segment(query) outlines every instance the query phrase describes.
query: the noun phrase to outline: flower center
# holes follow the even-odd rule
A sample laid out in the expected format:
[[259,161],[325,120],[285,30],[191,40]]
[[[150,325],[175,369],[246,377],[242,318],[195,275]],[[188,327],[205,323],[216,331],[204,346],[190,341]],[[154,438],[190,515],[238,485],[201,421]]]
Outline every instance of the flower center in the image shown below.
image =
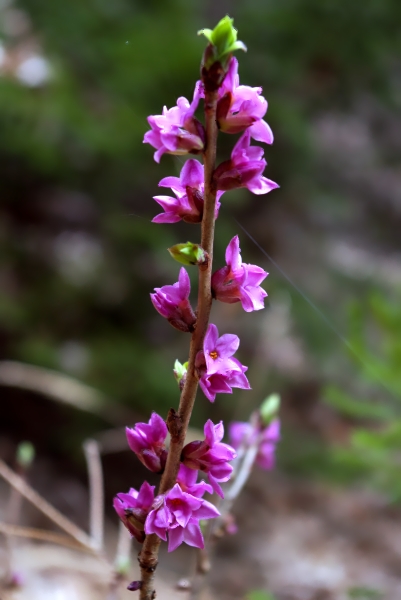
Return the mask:
[[218,354],[216,350],[213,351],[209,353],[209,354],[212,359],[215,360],[218,358]]

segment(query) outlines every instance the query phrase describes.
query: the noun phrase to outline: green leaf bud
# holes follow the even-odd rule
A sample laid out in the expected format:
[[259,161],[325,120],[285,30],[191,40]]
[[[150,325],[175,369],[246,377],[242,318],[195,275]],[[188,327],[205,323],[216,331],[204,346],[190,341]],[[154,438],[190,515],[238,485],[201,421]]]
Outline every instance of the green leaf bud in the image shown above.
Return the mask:
[[246,51],[247,49],[244,43],[237,40],[237,31],[233,26],[233,19],[227,15],[222,19],[221,19],[214,29],[203,29],[198,32],[198,35],[204,35],[213,47],[213,51],[206,54],[204,62],[204,67],[208,69],[216,62],[220,62],[223,68],[225,69],[228,63],[231,53],[239,49]]
[[281,399],[279,394],[271,394],[264,400],[260,408],[260,415],[263,425],[267,426],[275,419],[278,413],[280,406]]
[[171,256],[178,262],[185,265],[203,265],[207,263],[207,254],[202,247],[196,244],[188,242],[186,243],[177,244],[168,249]]
[[182,365],[177,359],[174,364],[174,368],[173,370],[175,378],[179,386],[184,377],[185,378],[187,372],[188,362],[183,363]]
[[19,466],[25,469],[29,468],[33,461],[35,457],[35,449],[32,443],[28,441],[23,441],[18,445],[16,453],[16,460]]

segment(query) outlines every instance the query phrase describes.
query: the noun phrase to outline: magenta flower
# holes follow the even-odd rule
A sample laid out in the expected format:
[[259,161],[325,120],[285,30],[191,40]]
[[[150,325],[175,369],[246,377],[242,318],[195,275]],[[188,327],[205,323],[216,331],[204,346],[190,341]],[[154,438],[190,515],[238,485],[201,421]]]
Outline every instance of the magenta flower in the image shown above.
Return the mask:
[[183,266],[180,270],[178,282],[172,285],[167,285],[160,288],[155,288],[155,293],[150,294],[151,300],[155,308],[161,315],[167,319],[172,326],[181,331],[186,332],[192,332],[196,321],[196,318],[189,301],[190,287],[190,280],[187,272]]
[[224,427],[222,422],[215,425],[209,419],[204,426],[205,441],[193,441],[185,446],[182,453],[182,462],[188,467],[206,472],[214,491],[224,499],[224,495],[222,489],[218,482],[225,482],[229,480],[233,469],[233,467],[227,463],[236,457],[235,449],[227,444],[220,442],[224,435]]
[[154,501],[154,492],[155,486],[151,486],[145,481],[140,488],[139,492],[132,487],[128,493],[119,493],[114,499],[113,506],[122,522],[132,535],[141,543],[145,540],[144,523]]
[[133,452],[135,452],[141,462],[150,470],[154,472],[159,473],[164,470],[167,454],[165,447],[165,440],[168,432],[166,424],[164,420],[157,413],[153,412],[148,423],[136,423],[134,428],[126,428],[126,435],[129,446]]
[[218,329],[214,324],[210,324],[205,336],[203,351],[199,352],[196,358],[196,367],[199,379],[199,383],[202,390],[208,399],[213,402],[217,393],[232,393],[232,388],[236,387],[244,389],[250,389],[249,383],[244,373],[247,371],[247,367],[243,365],[236,359],[231,357],[239,347],[239,340],[238,336],[230,334],[225,334],[219,338]]
[[273,144],[273,134],[268,124],[262,120],[267,110],[268,105],[266,100],[261,94],[263,88],[239,85],[238,66],[237,58],[231,58],[228,71],[219,90],[219,99],[217,109],[217,119],[219,127],[223,132],[236,134],[249,127],[250,134],[253,139],[269,144]]
[[[204,201],[204,166],[195,159],[188,159],[182,169],[179,177],[166,177],[160,181],[159,186],[171,188],[176,196],[176,198],[168,196],[155,196],[154,200],[166,211],[156,216],[152,221],[158,223],[174,223],[183,220],[189,223],[199,223],[202,221]],[[219,200],[224,191],[218,191],[216,197],[215,218],[217,218],[220,206]]]
[[261,282],[267,277],[268,273],[264,271],[261,267],[254,265],[242,263],[239,244],[239,239],[236,235],[230,242],[227,247],[225,255],[227,266],[216,271],[212,276],[212,289],[213,297],[223,302],[229,303],[233,303],[241,301],[243,309],[247,312],[264,309],[264,299],[267,295],[264,289],[260,287]]
[[204,481],[197,483],[197,471],[181,463],[179,471],[177,477],[177,482],[180,486],[183,492],[187,492],[193,496],[200,498],[207,492],[211,494],[213,492],[213,488],[208,484]]
[[259,438],[259,447],[255,462],[260,467],[265,470],[270,470],[274,468],[275,464],[275,449],[277,444],[280,439],[280,423],[279,419],[275,419],[266,427],[262,428],[254,427],[250,423],[240,422],[234,422],[229,425],[229,435],[230,441],[234,448],[238,449],[243,444],[247,447]]
[[204,540],[200,529],[199,520],[214,518],[220,515],[216,507],[212,504],[183,491],[177,482],[171,490],[164,495],[157,497],[154,504],[154,509],[148,514],[145,524],[145,533],[150,534],[154,533],[166,542],[168,533],[168,552],[175,550],[183,541],[189,545],[200,548],[204,548]]
[[231,358],[238,348],[240,342],[239,337],[233,334],[225,334],[220,337],[217,327],[213,324],[209,324],[204,340],[204,353],[206,364],[208,374],[220,373],[224,373],[228,371],[241,371],[241,366],[237,360]]
[[164,153],[168,153],[178,155],[183,155],[190,152],[194,153],[198,153],[202,151],[204,146],[205,136],[204,129],[202,125],[194,116],[200,97],[200,86],[198,81],[196,86],[192,103],[183,97],[178,98],[176,106],[168,110],[165,105],[162,115],[153,115],[148,117],[148,122],[152,129],[145,133],[143,142],[148,143],[156,149],[154,156],[155,162],[160,162],[160,158]]
[[218,166],[215,171],[213,177],[218,189],[226,191],[238,188],[245,187],[254,194],[260,195],[265,194],[279,187],[278,184],[264,177],[262,174],[267,164],[263,158],[264,152],[262,148],[255,146],[250,146],[251,134],[249,128],[239,139],[233,149],[230,160],[225,161]]

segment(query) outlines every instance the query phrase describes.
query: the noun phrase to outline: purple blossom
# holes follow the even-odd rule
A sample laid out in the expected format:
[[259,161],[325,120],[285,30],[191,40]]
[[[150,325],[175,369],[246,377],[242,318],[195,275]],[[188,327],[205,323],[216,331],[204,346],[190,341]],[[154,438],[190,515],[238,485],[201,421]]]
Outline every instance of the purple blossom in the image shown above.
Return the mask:
[[155,293],[150,294],[151,300],[156,310],[164,317],[168,320],[171,325],[183,332],[192,332],[196,321],[196,318],[189,301],[190,287],[190,280],[187,271],[181,267],[178,282],[172,285],[167,285],[160,288],[155,288]]
[[114,498],[113,505],[119,517],[129,532],[141,543],[145,540],[144,523],[154,501],[154,492],[155,486],[151,486],[145,481],[138,492],[135,488],[131,488],[128,493],[120,493]]
[[165,447],[165,441],[168,431],[165,421],[157,413],[153,412],[148,423],[136,423],[134,428],[126,428],[126,435],[129,446],[133,452],[135,452],[139,459],[149,470],[159,473],[164,470],[167,454]]
[[188,467],[206,472],[214,491],[224,499],[224,495],[222,489],[218,482],[225,482],[229,480],[233,469],[233,467],[227,463],[236,457],[235,449],[227,444],[220,442],[224,435],[224,427],[222,422],[216,425],[209,419],[204,426],[205,441],[193,441],[185,446],[182,453],[182,462]]
[[176,106],[168,110],[165,105],[162,115],[153,115],[148,117],[148,122],[152,129],[144,134],[144,143],[148,143],[156,149],[154,156],[155,162],[160,162],[160,158],[164,153],[168,153],[178,155],[183,155],[190,152],[194,153],[198,153],[202,151],[204,146],[205,136],[204,129],[202,125],[194,116],[200,97],[200,84],[198,82],[195,88],[193,100],[191,104],[186,98],[182,97],[178,98]]
[[239,347],[239,339],[237,335],[227,334],[219,337],[218,330],[214,324],[210,324],[205,336],[203,351],[199,352],[196,358],[196,367],[199,379],[199,383],[201,388],[208,399],[213,402],[217,393],[232,393],[232,388],[236,387],[244,389],[250,389],[249,383],[244,373],[247,371],[247,367],[243,365],[236,359],[231,357]]
[[208,519],[218,517],[220,513],[214,505],[204,500],[183,491],[177,482],[173,488],[164,495],[157,497],[154,504],[154,509],[149,513],[145,523],[145,533],[150,534],[154,533],[166,542],[168,533],[168,552],[175,550],[183,541],[189,545],[200,548],[204,548],[204,542],[199,523],[199,519]]
[[266,178],[262,174],[268,162],[263,159],[264,151],[262,148],[255,146],[250,146],[251,135],[250,128],[238,139],[233,149],[230,160],[225,161],[218,166],[214,173],[214,180],[217,186],[217,189],[226,191],[238,188],[245,187],[254,194],[259,195],[265,194],[279,187],[278,184]]
[[181,486],[182,491],[186,492],[194,496],[199,498],[203,497],[204,493],[213,493],[213,488],[208,484],[204,481],[197,483],[197,471],[181,463],[179,471],[177,477],[177,483]]
[[273,134],[268,124],[262,120],[267,110],[268,105],[266,99],[261,95],[262,91],[262,87],[254,87],[239,85],[238,66],[237,58],[231,58],[228,71],[219,90],[219,99],[217,107],[217,120],[220,129],[227,133],[238,133],[249,127],[250,136],[255,140],[271,144],[273,143]]
[[[152,221],[156,223],[174,223],[183,220],[189,223],[199,223],[202,221],[204,201],[204,168],[202,164],[195,159],[189,159],[185,163],[180,173],[180,177],[174,177],[172,176],[164,178],[160,181],[159,186],[171,188],[177,198],[162,195],[153,197],[155,201],[166,211],[157,215]],[[219,200],[224,191],[218,191],[216,197],[215,218],[217,218],[220,206]]]
[[229,425],[229,435],[230,441],[234,448],[238,449],[243,443],[247,447],[259,438],[259,447],[255,462],[260,467],[265,470],[272,470],[275,465],[275,449],[277,444],[280,439],[280,423],[279,419],[275,419],[265,428],[255,427],[249,423],[243,422],[234,422]]
[[233,303],[241,301],[243,309],[247,312],[264,309],[264,299],[267,295],[264,289],[260,287],[260,283],[267,277],[268,273],[264,271],[261,267],[254,265],[242,263],[239,244],[239,239],[236,235],[230,242],[227,247],[225,256],[227,265],[214,273],[212,277],[212,292],[215,299],[228,303]]

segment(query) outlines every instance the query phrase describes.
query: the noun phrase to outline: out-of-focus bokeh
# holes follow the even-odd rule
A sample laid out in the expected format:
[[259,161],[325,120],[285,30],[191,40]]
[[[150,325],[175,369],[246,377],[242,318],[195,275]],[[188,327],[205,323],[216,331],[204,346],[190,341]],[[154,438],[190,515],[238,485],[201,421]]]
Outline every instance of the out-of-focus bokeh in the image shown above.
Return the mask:
[[[252,521],[243,506],[238,515],[240,538],[223,546],[219,573],[228,573],[224,582],[215,575],[214,590],[223,599],[244,598],[247,591],[271,588],[279,600],[309,600],[401,597],[401,585],[394,565],[401,560],[400,547],[386,533],[400,526],[401,479],[398,472],[401,435],[401,4],[398,0],[233,0],[224,2],[169,0],[69,0],[0,0],[0,387],[0,455],[11,464],[18,442],[31,439],[37,450],[33,482],[47,498],[84,525],[87,514],[81,441],[109,427],[148,419],[151,409],[163,414],[178,402],[178,390],[171,371],[175,358],[185,361],[189,341],[156,313],[148,297],[153,288],[177,281],[178,268],[165,249],[178,241],[198,240],[198,228],[189,224],[156,225],[149,222],[160,210],[151,197],[160,193],[157,182],[165,176],[179,174],[183,160],[165,155],[157,166],[151,147],[142,143],[147,117],[175,104],[178,96],[191,98],[205,41],[195,32],[214,25],[228,11],[249,51],[239,55],[241,83],[262,87],[270,106],[266,118],[275,133],[274,145],[266,148],[266,176],[280,183],[280,189],[261,197],[242,190],[224,194],[216,235],[215,266],[223,266],[225,246],[238,232],[244,261],[260,265],[271,273],[263,285],[269,294],[266,310],[245,315],[240,305],[214,305],[212,319],[221,331],[241,336],[239,358],[248,366],[252,391],[219,396],[213,406],[200,393],[192,424],[200,428],[206,419],[246,419],[269,392],[281,392],[283,433],[276,474],[256,474],[245,497],[257,507]],[[127,452],[105,456],[106,498],[141,481],[147,475]],[[340,523],[361,524],[348,544],[338,539]],[[220,135],[219,158],[226,159],[236,136]],[[321,557],[313,563],[312,546]],[[68,378],[51,379],[55,372]],[[291,560],[294,570],[282,565]],[[196,291],[195,271],[190,275]]]

